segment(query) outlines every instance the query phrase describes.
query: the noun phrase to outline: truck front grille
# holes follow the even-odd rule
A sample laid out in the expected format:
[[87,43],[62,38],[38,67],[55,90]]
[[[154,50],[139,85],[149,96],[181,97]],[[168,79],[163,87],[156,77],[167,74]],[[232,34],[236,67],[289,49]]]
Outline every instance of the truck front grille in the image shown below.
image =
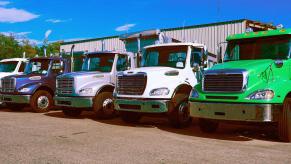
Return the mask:
[[72,94],[74,89],[74,78],[58,78],[57,81],[57,94],[61,95],[66,94]]
[[208,74],[207,73],[204,75],[203,84],[203,91],[208,92],[242,92],[245,86],[246,82],[244,75],[241,71],[241,73],[226,73],[228,72],[220,73],[219,72],[215,74],[212,73]]
[[14,78],[5,78],[1,80],[1,91],[7,93],[11,93],[15,91],[16,83],[16,79]]
[[117,81],[117,87],[116,89],[118,94],[123,95],[142,95],[144,92],[146,87],[147,81],[147,77],[145,73],[136,73],[138,74],[130,75],[122,75],[118,76]]

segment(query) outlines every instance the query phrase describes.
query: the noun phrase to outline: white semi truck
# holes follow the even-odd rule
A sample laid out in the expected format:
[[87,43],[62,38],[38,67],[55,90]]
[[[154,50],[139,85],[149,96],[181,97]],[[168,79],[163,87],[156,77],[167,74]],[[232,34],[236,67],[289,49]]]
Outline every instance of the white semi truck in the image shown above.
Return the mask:
[[73,117],[79,116],[83,110],[92,110],[96,113],[97,117],[105,119],[115,116],[116,112],[114,109],[113,100],[112,94],[115,87],[116,77],[117,73],[123,71],[132,69],[136,66],[134,54],[129,52],[107,51],[97,52],[87,53],[85,57],[81,72],[76,72],[64,74],[57,77],[56,88],[55,104],[62,107],[63,113],[68,116]]
[[123,120],[130,123],[136,122],[145,114],[154,114],[163,113],[167,115],[171,124],[175,127],[181,127],[189,125],[191,118],[189,114],[188,100],[192,87],[197,84],[201,76],[201,72],[207,65],[207,49],[205,45],[196,43],[164,43],[145,47],[145,51],[143,55],[140,68],[130,70],[119,73],[117,79],[117,85],[114,94],[115,99],[114,101],[115,109],[118,110]]
[[[16,75],[21,74],[23,73],[27,62],[27,59],[23,58],[13,58],[9,59],[4,59],[0,61],[0,80],[4,77],[12,75]],[[0,84],[0,89],[1,87],[1,82]],[[2,104],[1,101],[0,104]]]

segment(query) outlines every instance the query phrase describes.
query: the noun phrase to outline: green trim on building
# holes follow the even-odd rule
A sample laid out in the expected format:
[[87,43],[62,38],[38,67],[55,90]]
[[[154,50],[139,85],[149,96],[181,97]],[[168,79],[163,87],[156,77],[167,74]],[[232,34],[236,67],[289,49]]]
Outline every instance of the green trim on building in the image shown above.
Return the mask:
[[291,35],[291,28],[287,29],[285,29],[271,30],[267,31],[253,32],[238,34],[236,34],[228,36],[226,40],[228,41],[232,40],[245,39],[253,38],[264,37],[276,36],[281,35]]

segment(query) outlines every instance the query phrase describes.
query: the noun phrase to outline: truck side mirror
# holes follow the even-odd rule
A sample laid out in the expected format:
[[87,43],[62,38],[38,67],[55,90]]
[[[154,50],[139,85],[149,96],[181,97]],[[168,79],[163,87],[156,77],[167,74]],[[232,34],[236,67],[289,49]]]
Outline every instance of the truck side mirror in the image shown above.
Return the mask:
[[198,72],[199,70],[199,66],[196,62],[195,64],[194,62],[192,70],[194,72]]
[[222,63],[222,47],[220,43],[217,50],[217,61],[218,63]]

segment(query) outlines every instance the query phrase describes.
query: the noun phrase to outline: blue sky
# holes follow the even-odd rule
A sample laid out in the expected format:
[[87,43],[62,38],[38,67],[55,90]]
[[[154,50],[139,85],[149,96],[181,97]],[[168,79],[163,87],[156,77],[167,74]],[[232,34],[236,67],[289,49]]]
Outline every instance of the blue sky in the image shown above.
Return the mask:
[[20,38],[27,38],[39,43],[44,37],[45,32],[51,32],[49,39],[52,41],[60,40],[83,39],[117,35],[129,32],[139,31],[148,29],[165,28],[200,24],[239,19],[245,18],[265,22],[271,22],[276,25],[283,24],[286,28],[291,27],[291,0],[218,0],[205,0],[201,1],[191,0],[118,0],[60,0],[0,0],[0,32],[6,34],[11,33]]

